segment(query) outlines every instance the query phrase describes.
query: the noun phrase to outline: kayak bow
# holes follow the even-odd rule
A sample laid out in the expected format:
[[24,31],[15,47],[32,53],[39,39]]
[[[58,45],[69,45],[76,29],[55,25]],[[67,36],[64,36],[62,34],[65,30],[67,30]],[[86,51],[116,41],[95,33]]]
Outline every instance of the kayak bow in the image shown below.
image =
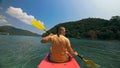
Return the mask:
[[52,62],[48,60],[48,55],[46,55],[46,56],[41,62],[38,66],[38,68],[80,68],[80,67],[76,61],[71,55],[70,57],[70,61],[62,63],[58,63]]

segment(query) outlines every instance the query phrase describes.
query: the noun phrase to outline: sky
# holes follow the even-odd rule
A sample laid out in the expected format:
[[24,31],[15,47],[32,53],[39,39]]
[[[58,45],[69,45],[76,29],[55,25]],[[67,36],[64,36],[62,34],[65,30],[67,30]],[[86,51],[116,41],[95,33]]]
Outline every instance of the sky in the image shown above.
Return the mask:
[[0,0],[0,26],[8,25],[10,26],[14,26],[14,27],[26,30],[40,34],[44,33],[43,32],[43,31],[37,29],[31,25],[31,21],[35,19],[38,20],[43,23],[47,30],[48,30],[58,24],[61,23],[72,21],[77,21],[82,19],[91,17],[94,18],[100,18],[109,20],[112,16],[116,16],[116,15],[120,16],[120,0]]

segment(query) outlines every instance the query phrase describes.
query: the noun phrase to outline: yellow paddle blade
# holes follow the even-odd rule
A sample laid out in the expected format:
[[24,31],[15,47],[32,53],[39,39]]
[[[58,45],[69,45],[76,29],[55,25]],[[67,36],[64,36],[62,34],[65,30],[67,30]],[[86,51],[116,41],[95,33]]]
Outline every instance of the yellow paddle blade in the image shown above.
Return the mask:
[[100,68],[100,65],[97,64],[90,60],[87,60],[83,58],[83,60],[89,68]]
[[35,20],[33,20],[32,23],[33,26],[40,30],[42,30],[46,31],[46,29],[43,24],[39,21]]

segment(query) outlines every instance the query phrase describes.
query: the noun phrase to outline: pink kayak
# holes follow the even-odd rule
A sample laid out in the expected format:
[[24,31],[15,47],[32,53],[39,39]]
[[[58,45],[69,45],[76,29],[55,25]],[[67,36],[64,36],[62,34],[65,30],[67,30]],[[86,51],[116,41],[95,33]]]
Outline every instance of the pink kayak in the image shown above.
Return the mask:
[[60,63],[50,62],[48,59],[48,55],[46,55],[46,56],[41,62],[38,66],[38,68],[80,68],[80,67],[76,61],[71,55],[70,57],[70,61],[62,63]]

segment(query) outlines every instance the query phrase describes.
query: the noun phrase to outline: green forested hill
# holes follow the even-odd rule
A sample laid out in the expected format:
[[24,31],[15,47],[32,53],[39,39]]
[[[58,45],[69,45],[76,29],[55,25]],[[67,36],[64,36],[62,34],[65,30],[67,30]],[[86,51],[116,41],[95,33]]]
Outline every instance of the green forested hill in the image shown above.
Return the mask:
[[[64,23],[61,23],[55,26],[51,29],[50,28],[49,32],[56,33],[56,29],[58,26],[62,26],[66,27],[67,31],[66,36],[69,37],[73,38],[88,39],[94,39],[109,40],[120,40],[120,16],[114,16],[109,20],[108,20],[97,18],[88,18],[77,21],[73,21]],[[43,34],[44,37],[46,34]]]
[[0,26],[0,34],[4,34],[15,35],[19,35],[32,36],[40,36],[38,34],[30,32],[30,31],[20,29],[10,26]]

